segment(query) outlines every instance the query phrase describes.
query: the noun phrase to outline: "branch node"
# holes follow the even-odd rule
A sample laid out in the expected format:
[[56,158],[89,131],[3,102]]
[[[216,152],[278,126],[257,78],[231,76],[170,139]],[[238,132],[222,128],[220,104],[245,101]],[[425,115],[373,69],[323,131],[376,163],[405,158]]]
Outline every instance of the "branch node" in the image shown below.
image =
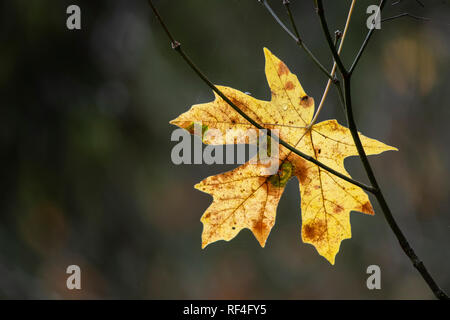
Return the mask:
[[172,49],[177,50],[179,50],[180,46],[181,48],[181,43],[175,40],[175,42],[174,40],[171,44]]
[[338,85],[340,82],[340,80],[336,77],[338,76],[334,75],[332,80],[334,84]]

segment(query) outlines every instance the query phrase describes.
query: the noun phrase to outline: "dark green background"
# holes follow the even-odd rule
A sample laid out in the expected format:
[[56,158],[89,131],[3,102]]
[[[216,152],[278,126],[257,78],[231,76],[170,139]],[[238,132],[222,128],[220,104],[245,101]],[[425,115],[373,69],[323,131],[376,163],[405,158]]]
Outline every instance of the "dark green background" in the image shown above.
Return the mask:
[[[213,100],[212,93],[170,48],[168,40],[144,0],[112,1],[2,0],[0,6],[0,148],[1,160],[0,193],[0,298],[264,298],[271,299],[362,298],[375,299],[432,298],[432,294],[401,250],[373,198],[376,215],[372,217],[353,212],[351,216],[353,238],[343,242],[334,267],[318,254],[312,246],[301,242],[300,200],[297,183],[290,181],[279,205],[277,221],[263,250],[248,230],[243,231],[229,243],[217,242],[201,250],[201,215],[211,201],[211,197],[194,189],[193,185],[207,176],[225,171],[234,166],[173,165],[170,159],[172,126],[167,123],[194,104]],[[449,65],[449,1],[424,1],[425,9],[411,0],[405,0],[396,6],[387,5],[383,18],[405,12],[432,18],[432,23],[403,18],[383,24],[370,43],[355,74],[353,87],[355,115],[362,133],[399,148],[400,152],[389,152],[370,159],[393,212],[411,243],[441,286],[450,292],[449,137],[450,70]],[[267,47],[284,61],[299,78],[306,92],[319,101],[327,80],[256,0],[169,0],[154,2],[184,48],[213,82],[249,92],[259,99],[269,99],[269,90],[265,80],[263,46]],[[329,69],[332,61],[311,1],[290,1],[303,39]],[[346,65],[350,64],[366,33],[366,7],[377,2],[361,0],[357,3],[343,54]],[[350,1],[328,1],[324,2],[331,30],[343,27]],[[69,31],[66,27],[66,9],[69,4],[78,4],[82,11],[82,31]],[[82,271],[82,291],[66,290],[66,266],[78,264]],[[336,118],[342,124],[345,120],[333,88],[320,119]],[[382,274],[382,290],[369,291],[366,287],[366,268],[373,264],[380,265]],[[346,166],[353,177],[367,182],[357,157],[346,160]],[[271,0],[271,4],[283,20],[289,23],[281,1]]]

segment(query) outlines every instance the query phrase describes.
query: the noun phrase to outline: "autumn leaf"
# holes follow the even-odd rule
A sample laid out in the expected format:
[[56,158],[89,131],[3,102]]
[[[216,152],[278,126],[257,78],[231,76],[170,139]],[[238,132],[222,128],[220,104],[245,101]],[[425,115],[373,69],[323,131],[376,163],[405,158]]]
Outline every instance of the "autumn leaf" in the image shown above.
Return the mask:
[[[357,211],[371,215],[374,213],[367,194],[360,188],[335,176],[316,165],[303,159],[279,144],[279,163],[278,172],[273,175],[260,174],[262,164],[248,162],[234,170],[206,178],[194,187],[213,196],[213,201],[201,218],[203,224],[202,247],[219,240],[231,240],[244,228],[250,229],[263,248],[275,222],[278,203],[288,181],[294,176],[298,179],[301,193],[302,241],[311,244],[333,265],[342,240],[351,238],[350,211]],[[264,47],[266,77],[272,93],[271,101],[263,101],[234,89],[222,86],[217,86],[230,100],[249,116],[267,129],[278,129],[279,137],[302,152],[313,157],[329,167],[350,177],[344,166],[344,159],[358,154],[349,129],[340,125],[336,120],[328,120],[314,125],[309,130],[305,129],[312,119],[314,112],[314,99],[305,93],[296,76],[290,72],[286,65]],[[201,123],[203,133],[213,129],[226,136],[227,130],[235,130],[237,136],[246,129],[255,128],[221,98],[217,94],[212,102],[195,105],[189,110],[170,122],[191,132],[194,124]],[[385,151],[398,149],[359,134],[367,155],[378,154]],[[210,141],[205,134],[202,141],[207,144],[222,144],[228,141]]]

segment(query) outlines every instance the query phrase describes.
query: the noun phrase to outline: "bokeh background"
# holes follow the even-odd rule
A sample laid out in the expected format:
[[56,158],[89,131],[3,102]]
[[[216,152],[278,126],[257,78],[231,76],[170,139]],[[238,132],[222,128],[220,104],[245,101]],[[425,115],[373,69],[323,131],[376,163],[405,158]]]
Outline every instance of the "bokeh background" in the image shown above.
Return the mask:
[[[85,1],[3,0],[0,5],[0,148],[1,160],[0,193],[0,298],[93,299],[223,299],[426,299],[434,297],[402,251],[373,198],[375,217],[351,213],[353,238],[343,242],[334,267],[318,255],[312,246],[301,242],[300,198],[296,181],[289,183],[279,205],[277,221],[263,250],[247,229],[230,242],[218,242],[200,250],[201,216],[211,201],[210,196],[193,189],[193,185],[204,178],[236,167],[217,165],[173,165],[170,159],[172,126],[168,122],[194,104],[213,100],[212,93],[170,48],[168,40],[144,0]],[[390,206],[404,232],[439,284],[450,292],[449,138],[450,95],[449,40],[450,3],[442,0],[423,0],[424,8],[413,0],[404,0],[395,5],[388,4],[382,18],[406,12],[433,19],[429,22],[404,18],[384,23],[368,46],[355,75],[353,85],[355,115],[361,132],[397,147],[401,150],[370,158]],[[298,75],[306,91],[318,101],[327,80],[256,0],[205,1],[197,0],[154,1],[164,18],[187,52],[213,82],[251,92],[255,98],[270,99],[265,77],[263,47],[268,47]],[[331,58],[311,1],[292,1],[292,9],[305,42],[326,66],[331,67]],[[366,35],[366,7],[377,2],[361,0],[357,3],[342,55],[348,66]],[[350,0],[324,1],[331,31],[343,28]],[[72,263],[82,267],[82,291],[66,290],[66,267]],[[72,32],[66,28],[66,7],[72,3],[81,6],[82,30]],[[320,119],[336,118],[342,125],[346,121],[332,89]],[[371,291],[366,288],[366,268],[373,263],[382,267],[382,289]],[[357,157],[345,161],[354,178],[367,181]],[[269,2],[287,24],[288,20],[280,0]]]

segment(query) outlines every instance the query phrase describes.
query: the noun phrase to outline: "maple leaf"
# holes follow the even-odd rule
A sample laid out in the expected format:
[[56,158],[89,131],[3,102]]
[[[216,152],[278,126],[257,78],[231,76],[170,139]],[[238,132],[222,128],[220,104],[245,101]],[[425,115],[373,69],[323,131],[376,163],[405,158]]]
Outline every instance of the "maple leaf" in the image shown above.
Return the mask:
[[[279,145],[279,162],[278,173],[271,175],[260,174],[262,164],[248,162],[231,171],[206,178],[194,187],[213,196],[213,201],[201,218],[203,224],[202,247],[219,240],[231,240],[244,228],[250,229],[263,248],[275,222],[277,205],[288,181],[292,177],[298,178],[301,196],[302,234],[303,242],[312,244],[320,254],[333,265],[342,240],[351,238],[350,211],[358,211],[370,215],[374,213],[367,194],[359,187],[337,177],[316,165],[303,159],[283,146]],[[349,176],[344,166],[344,158],[358,154],[349,129],[340,125],[336,120],[329,120],[313,125],[309,130],[306,128],[312,119],[314,112],[314,100],[305,93],[296,76],[290,72],[286,65],[264,47],[266,77],[272,93],[271,101],[259,100],[237,90],[223,86],[218,86],[220,91],[245,113],[267,129],[278,129],[279,137],[297,149],[337,171]],[[218,130],[225,136],[228,130],[255,128],[221,98],[216,94],[213,102],[195,105],[189,110],[170,122],[191,132],[194,124],[201,123],[203,132],[213,129]],[[397,149],[359,134],[366,153],[370,155]],[[203,142],[207,144],[213,143],[207,137],[203,137]],[[227,141],[214,141],[215,145]]]

